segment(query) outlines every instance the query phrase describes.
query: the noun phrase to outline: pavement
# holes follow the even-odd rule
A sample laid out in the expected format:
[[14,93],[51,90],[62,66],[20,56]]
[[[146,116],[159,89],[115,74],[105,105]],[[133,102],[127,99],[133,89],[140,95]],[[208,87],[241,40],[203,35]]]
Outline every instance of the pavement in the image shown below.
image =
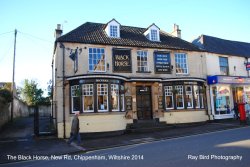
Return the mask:
[[29,117],[27,118],[21,118],[17,119],[12,123],[8,123],[3,129],[0,133],[0,164],[16,162],[19,159],[8,159],[8,155],[14,156],[18,156],[47,155],[55,155],[76,154],[102,149],[136,144],[161,140],[204,133],[236,128],[240,128],[244,126],[249,126],[250,122],[248,122],[248,125],[240,125],[239,120],[229,120],[217,122],[194,124],[179,125],[171,126],[153,131],[151,131],[140,133],[127,133],[122,135],[110,137],[106,137],[91,139],[82,137],[82,142],[80,146],[78,146],[74,143],[68,145],[64,139],[59,139],[55,136],[45,136],[35,137],[33,134],[33,117]]

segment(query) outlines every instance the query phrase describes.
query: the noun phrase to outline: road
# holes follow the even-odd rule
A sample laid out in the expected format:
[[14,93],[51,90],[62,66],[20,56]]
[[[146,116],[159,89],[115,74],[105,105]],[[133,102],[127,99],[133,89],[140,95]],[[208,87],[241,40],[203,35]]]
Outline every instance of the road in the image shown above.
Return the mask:
[[[137,167],[143,166],[144,167],[212,167],[250,167],[250,127],[245,127],[242,128],[210,133],[164,140],[160,141],[155,141],[146,143],[102,150],[76,155],[69,155],[54,157],[55,158],[61,158],[65,160],[51,160],[51,157],[35,157],[36,158],[43,158],[46,160],[38,161],[34,160],[30,161],[7,164],[3,165],[7,167],[12,167],[16,166],[21,167],[26,167],[30,166],[43,167],[55,166],[66,167],[70,166],[93,167]],[[112,160],[115,156],[117,160]],[[90,158],[94,160],[86,160]],[[34,157],[29,157],[33,159]]]

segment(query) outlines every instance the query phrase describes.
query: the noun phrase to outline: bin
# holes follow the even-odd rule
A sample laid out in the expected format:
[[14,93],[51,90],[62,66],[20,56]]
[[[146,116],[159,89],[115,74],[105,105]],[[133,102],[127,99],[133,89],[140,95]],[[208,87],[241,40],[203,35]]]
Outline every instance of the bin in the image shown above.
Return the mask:
[[238,103],[238,110],[240,114],[240,122],[242,123],[246,123],[246,114],[245,107],[245,103]]

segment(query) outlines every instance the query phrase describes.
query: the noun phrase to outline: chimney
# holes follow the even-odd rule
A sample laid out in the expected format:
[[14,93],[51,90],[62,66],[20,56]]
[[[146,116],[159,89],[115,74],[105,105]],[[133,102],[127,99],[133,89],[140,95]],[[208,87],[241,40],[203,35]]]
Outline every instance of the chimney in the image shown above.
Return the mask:
[[181,38],[181,30],[179,29],[179,25],[175,24],[174,25],[174,29],[172,33],[171,34],[176,37]]
[[63,31],[62,32],[61,25],[62,24],[57,24],[57,28],[55,30],[55,34],[54,35],[56,39],[60,37],[61,36]]

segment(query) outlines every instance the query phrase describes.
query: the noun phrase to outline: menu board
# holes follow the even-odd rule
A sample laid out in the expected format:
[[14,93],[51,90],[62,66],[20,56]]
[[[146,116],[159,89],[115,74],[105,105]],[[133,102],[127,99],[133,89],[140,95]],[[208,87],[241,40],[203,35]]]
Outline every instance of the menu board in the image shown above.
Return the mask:
[[163,96],[159,96],[158,99],[158,109],[163,109]]
[[132,97],[130,96],[126,96],[126,108],[127,112],[128,110],[132,110]]
[[156,52],[154,55],[155,74],[156,73],[171,73],[171,64],[170,53],[166,53]]

